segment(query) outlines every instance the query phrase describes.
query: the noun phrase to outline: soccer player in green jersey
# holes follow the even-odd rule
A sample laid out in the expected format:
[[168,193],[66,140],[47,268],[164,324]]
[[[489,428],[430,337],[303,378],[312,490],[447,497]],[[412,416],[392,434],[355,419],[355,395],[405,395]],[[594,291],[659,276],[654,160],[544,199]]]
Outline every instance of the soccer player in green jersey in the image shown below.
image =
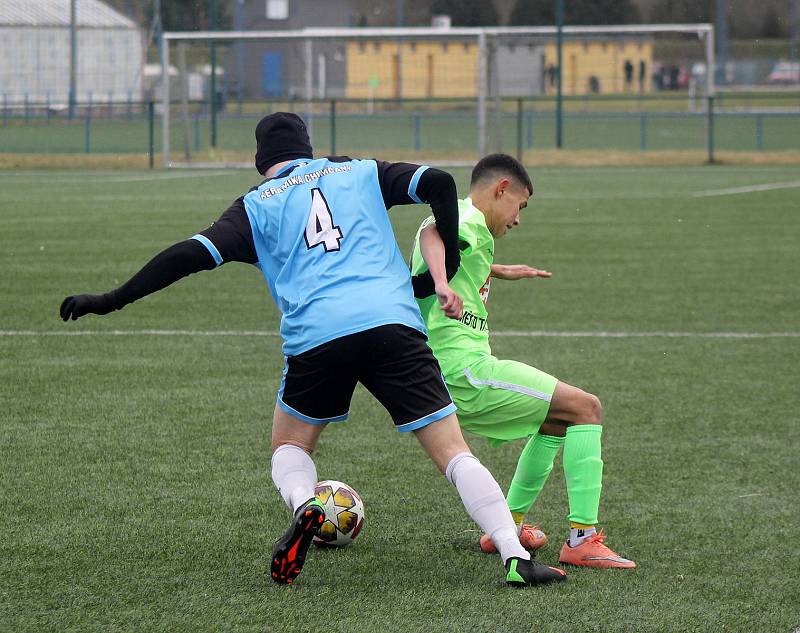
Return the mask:
[[[513,156],[494,154],[481,159],[472,171],[469,197],[459,201],[459,238],[462,265],[449,285],[463,299],[464,313],[459,321],[445,316],[434,293],[419,282],[414,289],[429,333],[429,343],[440,364],[463,430],[485,437],[494,444],[517,439],[529,439],[519,459],[507,497],[523,545],[532,550],[545,545],[547,538],[536,526],[524,525],[524,518],[541,491],[561,447],[569,502],[569,536],[561,549],[559,560],[563,563],[596,568],[635,568],[635,562],[621,557],[604,544],[605,534],[597,529],[603,465],[601,457],[602,407],[597,397],[526,364],[511,360],[500,360],[492,355],[489,343],[487,302],[492,278],[511,280],[552,276],[549,272],[523,265],[500,265],[493,262],[494,242],[520,223],[520,213],[533,193],[533,185],[524,167]],[[418,231],[411,262],[412,273],[418,280],[426,271],[425,260],[442,245],[434,239],[435,225],[432,217],[424,221]],[[490,536],[481,537],[481,549],[488,552],[496,551]]]

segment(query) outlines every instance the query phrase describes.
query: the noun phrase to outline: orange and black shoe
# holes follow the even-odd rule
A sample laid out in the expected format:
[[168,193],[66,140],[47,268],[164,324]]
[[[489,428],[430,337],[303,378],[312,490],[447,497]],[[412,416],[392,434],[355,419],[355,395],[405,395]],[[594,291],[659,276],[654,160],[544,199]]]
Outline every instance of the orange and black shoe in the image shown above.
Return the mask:
[[564,581],[566,580],[566,574],[563,570],[543,564],[539,563],[532,559],[528,560],[515,557],[511,557],[506,562],[506,581],[509,586],[520,588]]
[[271,571],[271,577],[275,582],[283,584],[291,584],[301,571],[304,564],[306,555],[314,537],[325,520],[325,505],[316,498],[312,498],[298,508],[286,533],[277,541],[272,554]]

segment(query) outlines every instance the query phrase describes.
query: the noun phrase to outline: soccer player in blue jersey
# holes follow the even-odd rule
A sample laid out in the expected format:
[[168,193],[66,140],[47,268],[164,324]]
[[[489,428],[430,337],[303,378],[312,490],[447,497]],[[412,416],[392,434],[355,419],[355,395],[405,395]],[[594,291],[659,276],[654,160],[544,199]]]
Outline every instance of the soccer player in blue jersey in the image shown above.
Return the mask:
[[314,158],[304,122],[292,113],[274,113],[263,118],[256,127],[256,167],[266,180],[238,199],[210,227],[158,254],[125,284],[105,294],[68,296],[60,307],[64,321],[90,313],[107,314],[195,272],[212,269],[230,261],[258,266],[282,315],[280,326],[285,364],[272,420],[272,478],[284,501],[295,512],[288,529],[277,542],[271,558],[271,576],[277,583],[292,583],[302,569],[311,541],[324,519],[324,505],[313,496],[318,474],[311,456],[327,423],[346,420],[355,384],[360,381],[388,411],[399,431],[413,431],[432,460],[457,490],[469,514],[492,539],[501,554],[510,586],[525,586],[563,580],[565,572],[534,562],[519,542],[515,524],[498,484],[465,444],[440,368],[426,342],[426,330],[413,295],[410,274],[395,240],[387,212],[394,205],[427,202],[432,208],[443,249],[427,263],[428,272],[415,279],[414,285],[435,293],[445,314],[460,318],[463,303],[447,284],[459,267],[457,194],[454,181],[447,172],[418,165],[336,157]]

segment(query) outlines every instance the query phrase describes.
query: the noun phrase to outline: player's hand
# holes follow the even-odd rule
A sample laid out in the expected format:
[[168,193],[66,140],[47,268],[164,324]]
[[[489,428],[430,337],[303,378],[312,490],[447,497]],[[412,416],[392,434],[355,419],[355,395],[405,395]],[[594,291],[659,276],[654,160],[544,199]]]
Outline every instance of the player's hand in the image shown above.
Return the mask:
[[491,276],[497,278],[507,280],[517,280],[527,278],[539,277],[548,278],[552,276],[551,272],[531,267],[523,264],[517,265],[509,265],[493,264],[491,267]]
[[451,289],[448,284],[440,284],[435,287],[435,291],[440,304],[446,316],[456,319],[460,319],[463,314],[463,302],[460,296]]
[[94,295],[84,294],[82,295],[70,296],[65,298],[60,307],[60,316],[64,321],[75,320],[89,313],[104,315],[114,310],[110,300],[104,295]]

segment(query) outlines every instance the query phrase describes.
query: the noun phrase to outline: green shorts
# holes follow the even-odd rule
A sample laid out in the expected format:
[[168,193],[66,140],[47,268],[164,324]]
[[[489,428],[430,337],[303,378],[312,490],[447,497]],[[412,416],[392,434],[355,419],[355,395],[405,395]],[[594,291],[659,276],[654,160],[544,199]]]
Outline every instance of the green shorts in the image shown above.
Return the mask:
[[536,434],[546,418],[557,382],[556,378],[535,368],[513,360],[500,360],[493,356],[481,356],[473,360],[466,360],[460,372],[454,372],[445,377],[448,388],[455,403],[460,424],[463,430],[489,439],[493,445],[512,440],[526,438]]

